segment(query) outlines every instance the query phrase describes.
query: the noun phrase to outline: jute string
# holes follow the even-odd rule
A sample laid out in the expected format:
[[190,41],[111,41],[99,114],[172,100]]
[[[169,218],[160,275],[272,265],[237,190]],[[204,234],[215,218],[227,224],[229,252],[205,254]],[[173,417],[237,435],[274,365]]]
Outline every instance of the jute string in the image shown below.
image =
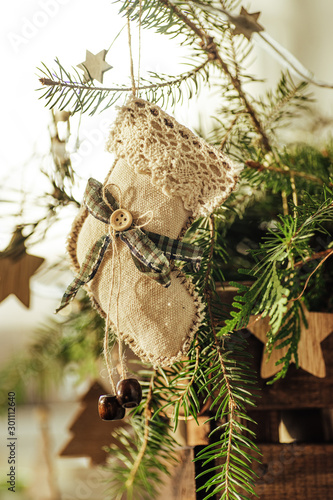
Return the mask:
[[[115,263],[117,260],[118,268],[118,284],[115,297],[116,304],[115,305],[115,323],[116,331],[118,334],[118,349],[121,375],[121,379],[126,379],[127,375],[127,370],[125,360],[123,341],[120,337],[119,318],[119,305],[120,291],[122,276],[121,260],[118,245],[118,240],[115,229],[109,223],[109,232],[112,242],[112,257],[110,277],[110,287],[109,296],[106,314],[104,344],[104,356],[112,389],[116,394],[116,386],[114,381],[112,363],[112,353],[109,347],[109,334],[112,322],[110,318],[111,312],[112,299],[115,283]],[[111,186],[116,187],[119,193],[119,200],[118,205],[120,210],[122,207],[122,192],[118,185],[110,183],[103,187],[102,195],[105,202],[112,212],[114,210],[107,197],[107,192]],[[140,225],[135,225],[136,228],[142,228],[151,222],[154,216],[153,210],[149,210],[137,218],[138,221],[150,213],[150,217],[147,221]]]
[[[104,348],[104,356],[112,389],[116,394],[116,387],[113,376],[112,359],[112,354],[109,348],[109,333],[111,325],[111,321],[110,317],[111,313],[112,298],[115,284],[115,265],[116,259],[118,264],[118,284],[116,294],[116,305],[115,310],[116,318],[115,327],[119,335],[119,303],[121,280],[121,261],[118,246],[118,242],[115,229],[109,223],[109,232],[112,242],[112,255],[110,283],[110,288],[105,325]],[[125,379],[127,374],[125,360],[124,362],[123,344],[122,340],[119,336],[118,339],[119,359],[121,370],[121,378]],[[121,208],[122,202],[122,194],[119,186],[110,183],[103,187],[102,197],[104,201],[113,213],[113,208],[109,202],[107,196],[107,192],[111,186],[115,186],[119,192],[119,208]]]
[[130,70],[132,86],[132,90],[133,96],[136,96],[136,87],[134,73],[134,68],[132,52],[131,33],[129,11],[128,12],[127,18],[128,36],[129,53],[130,59]]
[[139,43],[138,62],[138,71],[137,84],[139,88],[140,86],[140,78],[141,58],[141,37],[142,17],[142,0],[139,0]]
[[137,88],[140,84],[140,78],[141,56],[141,44],[142,10],[142,0],[139,0],[139,30],[138,39],[139,37],[138,44],[138,65],[137,87],[135,81],[134,72],[133,54],[132,49],[132,42],[130,22],[130,18],[129,7],[127,13],[127,17],[128,39],[129,50],[130,64],[130,71],[132,87],[132,92],[135,97],[137,93]]

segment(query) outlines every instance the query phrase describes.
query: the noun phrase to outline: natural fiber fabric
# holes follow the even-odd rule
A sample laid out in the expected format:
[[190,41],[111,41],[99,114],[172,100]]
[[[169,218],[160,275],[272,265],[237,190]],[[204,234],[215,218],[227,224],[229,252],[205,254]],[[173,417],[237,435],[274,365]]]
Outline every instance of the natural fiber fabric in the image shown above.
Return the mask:
[[208,214],[227,199],[235,185],[239,168],[220,151],[196,136],[188,129],[181,125],[157,106],[140,99],[132,98],[120,111],[110,135],[107,145],[107,149],[115,154],[117,158],[122,158],[133,166],[136,172],[150,174],[152,183],[168,196],[179,196],[182,200],[185,208],[190,211],[194,217]]
[[[203,249],[197,246],[145,230],[133,225],[132,219],[126,229],[120,230],[115,230],[112,225],[113,212],[118,211],[119,205],[110,193],[105,192],[102,183],[90,177],[84,195],[84,204],[90,214],[97,220],[108,226],[108,234],[104,234],[89,248],[77,274],[66,290],[62,298],[61,303],[56,312],[66,307],[76,295],[81,286],[88,284],[96,274],[110,243],[113,241],[113,246],[117,247],[117,238],[127,245],[131,253],[132,258],[137,268],[147,276],[156,281],[161,285],[167,287],[171,285],[170,272],[170,260],[178,260],[191,263],[192,269],[198,271],[200,267],[203,253]],[[125,215],[121,211],[121,218]]]
[[[131,98],[128,104],[122,108],[111,132],[107,147],[114,152],[117,158],[104,184],[114,184],[108,188],[117,202],[121,191],[121,207],[130,211],[137,225],[150,221],[143,229],[172,238],[179,238],[195,215],[204,213],[218,206],[228,195],[236,183],[236,170],[221,153],[198,138],[158,108],[140,99]],[[201,323],[203,306],[190,280],[177,270],[170,271],[171,285],[166,289],[144,275],[137,269],[125,244],[118,241],[116,251],[117,258],[112,263],[112,248],[107,250],[96,274],[87,287],[93,302],[102,316],[106,316],[109,304],[110,319],[119,337],[125,340],[140,357],[156,366],[167,366],[178,360],[186,354],[194,335]],[[68,250],[77,273],[88,250],[108,229],[106,224],[96,219],[86,208],[82,208],[74,223],[68,246]],[[152,216],[139,218],[150,211]],[[188,143],[189,151],[183,148]],[[110,287],[113,272],[113,283]]]

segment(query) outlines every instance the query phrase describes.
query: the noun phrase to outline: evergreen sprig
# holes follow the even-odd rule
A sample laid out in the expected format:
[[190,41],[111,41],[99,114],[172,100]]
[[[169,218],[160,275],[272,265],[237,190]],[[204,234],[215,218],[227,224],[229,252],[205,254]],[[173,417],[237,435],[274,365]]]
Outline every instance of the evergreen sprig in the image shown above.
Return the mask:
[[[110,471],[112,471],[107,491],[112,495],[111,499],[120,500],[124,498],[131,500],[149,500],[157,497],[157,493],[162,480],[162,476],[168,475],[171,463],[177,461],[175,454],[175,448],[177,444],[171,433],[171,428],[167,417],[155,410],[160,406],[154,388],[156,383],[157,373],[153,371],[144,375],[146,382],[142,381],[143,389],[143,399],[139,407],[132,411],[131,423],[132,427],[130,432],[125,429],[118,430],[117,436],[121,445],[108,449],[110,460]],[[147,375],[150,375],[150,381],[147,380]]]
[[[235,310],[231,312],[232,318],[227,320],[225,326],[220,329],[219,335],[224,335],[247,326],[251,315],[269,316],[270,329],[267,333],[267,348],[271,351],[279,342],[279,347],[288,346],[288,351],[279,363],[283,365],[275,380],[286,375],[291,360],[293,355],[297,366],[297,348],[300,335],[301,324],[306,322],[302,309],[301,302],[304,291],[304,283],[313,273],[312,269],[305,270],[301,262],[307,262],[315,252],[311,247],[311,242],[315,235],[322,233],[330,237],[325,225],[333,222],[333,201],[332,190],[326,187],[321,197],[305,196],[306,200],[302,205],[294,208],[294,216],[280,216],[275,228],[268,229],[267,233],[258,250],[253,250],[249,252],[258,259],[258,264],[249,270],[242,271],[256,281],[249,287],[235,283],[242,295],[236,295],[233,304]],[[296,266],[296,261],[302,265]]]
[[[200,271],[193,276],[197,289],[202,294],[206,304],[205,318],[196,334],[186,359],[167,368],[159,368],[151,375],[150,382],[144,382],[144,396],[141,404],[134,412],[134,437],[130,438],[127,431],[120,430],[119,435],[127,447],[114,447],[109,451],[112,464],[112,497],[120,500],[125,493],[130,499],[135,487],[136,498],[156,498],[156,485],[147,490],[146,483],[153,478],[158,482],[162,474],[166,472],[166,465],[161,455],[165,452],[169,457],[169,464],[176,444],[170,434],[171,429],[175,430],[181,419],[193,419],[198,422],[199,415],[205,415],[211,428],[210,439],[211,444],[207,445],[196,458],[208,466],[197,477],[207,474],[205,483],[199,490],[205,490],[207,499],[219,494],[222,498],[231,499],[238,498],[245,499],[252,495],[254,477],[251,467],[252,458],[258,457],[259,452],[245,424],[249,419],[246,413],[248,407],[253,406],[253,392],[254,376],[249,367],[250,358],[246,351],[246,341],[242,335],[227,335],[218,339],[216,327],[225,317],[220,299],[215,291],[215,282],[213,277],[216,270],[214,263],[214,253],[221,254],[215,229],[219,217],[214,216],[197,221],[192,228],[188,237],[204,248],[204,256]],[[151,433],[154,425],[159,426],[156,436]],[[145,381],[148,373],[143,373]]]
[[[44,92],[40,98],[46,98],[46,105],[52,109],[56,106],[59,110],[70,109],[72,114],[79,112],[92,115],[99,111],[103,111],[114,105],[122,95],[131,93],[133,90],[132,86],[96,87],[92,81],[86,83],[83,76],[73,67],[74,75],[65,69],[57,58],[55,60],[58,69],[52,70],[42,63],[44,68],[39,68],[40,74],[40,81],[44,87],[37,89]],[[165,106],[170,100],[173,105],[183,99],[185,91],[189,99],[198,91],[200,84],[208,82],[208,64],[210,60],[206,58],[188,71],[176,76],[165,75],[160,73],[150,72],[149,79],[141,78],[141,82],[137,89],[139,95],[143,95],[152,102],[161,102]]]
[[[140,1],[121,0],[119,13],[158,33],[177,38],[181,44],[190,45],[193,50],[190,70],[175,77],[153,73],[140,83],[139,94],[152,102],[175,104],[200,92],[200,83],[210,84],[218,97],[215,128],[207,139],[249,168],[244,169],[240,186],[224,206],[210,217],[195,221],[187,237],[205,250],[201,270],[191,277],[204,304],[204,318],[190,348],[187,359],[166,368],[154,371],[149,367],[141,374],[144,388],[142,404],[132,412],[133,429],[118,431],[123,447],[109,449],[110,466],[109,491],[111,499],[134,498],[150,499],[158,496],[158,484],[172,462],[177,445],[172,435],[182,419],[199,421],[200,416],[206,417],[211,429],[210,442],[196,457],[204,469],[197,477],[205,481],[200,490],[204,492],[205,498],[246,499],[254,494],[254,478],[252,460],[257,458],[259,452],[248,425],[247,409],[253,405],[255,390],[253,374],[249,368],[250,359],[242,329],[247,326],[251,315],[270,318],[270,329],[267,335],[267,348],[270,352],[278,345],[289,348],[279,362],[280,370],[275,379],[285,376],[291,359],[296,359],[301,327],[305,321],[302,306],[314,296],[318,299],[325,260],[331,255],[332,199],[332,145],[322,150],[307,146],[281,145],[277,136],[277,130],[304,110],[311,101],[305,83],[295,84],[288,73],[283,73],[276,89],[261,98],[255,98],[245,91],[246,84],[257,79],[247,73],[246,64],[252,46],[243,36],[234,36],[228,23],[209,13],[210,0],[204,0],[200,3],[164,0]],[[132,85],[120,85],[112,88],[96,87],[93,82],[86,82],[77,70],[69,72],[56,59],[57,69],[53,72],[45,66],[41,69],[44,97],[49,107],[71,108],[73,112],[93,113],[107,109],[132,89]],[[87,344],[78,336],[79,348],[67,345],[53,368],[51,363],[47,368],[60,372],[59,368],[74,367],[80,371],[86,361],[93,364],[100,349],[100,339]],[[238,280],[243,275],[238,269],[244,261],[245,274],[253,284],[248,286],[237,283],[239,292],[234,301],[234,310],[228,319],[216,290],[216,281],[225,281],[225,275],[231,267]],[[249,252],[237,253],[233,239],[241,221],[244,228],[254,211],[253,205],[258,204],[256,217],[260,228],[249,245]],[[239,0],[221,0],[221,8],[235,13]],[[46,335],[39,354],[49,359],[49,348]],[[63,336],[54,336],[55,345],[62,345]],[[315,246],[319,234],[322,238],[320,249]],[[77,356],[82,346],[82,365]],[[330,287],[332,272],[325,281]],[[295,203],[287,205],[289,195]],[[191,274],[190,270],[183,266],[184,273]],[[86,356],[86,349],[91,350],[93,355]],[[41,377],[52,372],[40,371]],[[265,237],[255,239],[260,232]],[[309,195],[301,196],[304,189]]]

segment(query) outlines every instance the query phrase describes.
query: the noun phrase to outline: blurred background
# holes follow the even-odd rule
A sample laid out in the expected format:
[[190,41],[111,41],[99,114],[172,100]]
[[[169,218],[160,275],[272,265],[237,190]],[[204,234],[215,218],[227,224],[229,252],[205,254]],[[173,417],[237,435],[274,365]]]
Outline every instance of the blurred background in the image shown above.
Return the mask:
[[[105,0],[94,3],[83,0],[49,0],[28,1],[18,0],[4,4],[1,18],[2,114],[0,165],[0,251],[7,247],[15,226],[38,218],[45,205],[34,202],[50,188],[47,173],[50,168],[51,137],[55,122],[36,89],[40,86],[37,74],[42,62],[51,67],[56,56],[67,68],[85,61],[86,48],[94,53],[107,49],[125,24],[125,19],[118,15],[118,6]],[[69,372],[60,387],[48,385],[42,399],[38,390],[32,388],[25,403],[18,405],[16,418],[18,471],[16,499],[99,499],[103,488],[100,479],[104,473],[92,467],[90,457],[58,457],[72,436],[69,429],[78,414],[81,399],[92,386],[92,376],[78,382]],[[37,331],[53,322],[54,311],[71,276],[64,263],[66,241],[77,207],[73,204],[62,211],[61,220],[54,220],[46,238],[37,242],[29,252],[46,260],[30,281],[30,307],[26,308],[12,293],[0,303],[0,364],[6,368],[35,341]],[[259,21],[265,28],[266,32],[287,49],[320,80],[333,82],[333,66],[332,61],[333,33],[331,26],[333,3],[322,0],[313,3],[309,0],[252,0],[243,5],[251,12],[262,11]],[[114,159],[103,149],[108,129],[116,114],[116,109],[112,108],[104,113],[93,116],[74,117],[71,123],[71,140],[68,145],[73,166],[82,179],[73,191],[74,198],[81,200],[86,181],[91,176],[103,180]],[[189,47],[179,47],[177,41],[143,30],[141,61],[142,74],[149,70],[175,75],[183,71]],[[330,135],[333,112],[333,90],[310,86],[315,101],[310,124],[296,122],[293,130],[287,130],[291,140],[307,137],[317,143]],[[179,121],[194,130],[211,128],[210,109],[214,110],[214,96],[204,89],[199,98],[178,105],[172,112]],[[270,54],[254,44],[249,71],[264,82],[252,84],[251,92],[255,95],[279,81],[282,65]],[[129,59],[126,28],[109,49],[106,60],[113,68],[104,75],[104,86],[129,82]],[[0,458],[1,484],[0,499],[12,498],[6,484],[8,451],[6,447],[7,415],[2,415]],[[137,31],[133,25],[134,60],[137,64]],[[103,381],[103,367],[101,363],[99,377]],[[22,218],[12,217],[22,210]],[[63,260],[63,268],[53,267]],[[65,122],[62,134],[67,134]]]

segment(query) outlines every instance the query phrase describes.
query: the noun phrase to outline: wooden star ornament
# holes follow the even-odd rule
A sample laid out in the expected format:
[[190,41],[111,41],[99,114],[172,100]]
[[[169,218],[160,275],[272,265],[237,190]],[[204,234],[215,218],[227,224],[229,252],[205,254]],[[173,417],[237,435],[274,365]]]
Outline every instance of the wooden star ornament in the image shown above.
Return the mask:
[[16,229],[9,245],[3,252],[0,252],[0,303],[10,295],[14,294],[28,309],[30,305],[30,286],[29,282],[32,275],[34,274],[44,261],[43,258],[27,254],[25,250],[24,241],[25,240],[20,229]]
[[91,81],[89,80],[95,79],[101,83],[103,83],[103,74],[113,67],[107,63],[105,59],[107,52],[104,48],[103,50],[96,54],[91,53],[89,50],[86,50],[86,60],[82,63],[76,66],[84,71],[84,76],[86,81]]
[[[299,366],[316,377],[323,378],[326,376],[326,368],[320,343],[333,332],[333,314],[329,313],[309,312],[304,306],[303,310],[308,324],[308,329],[302,322],[301,329],[301,334],[298,349],[298,358]],[[287,346],[280,349],[274,348],[269,358],[265,348],[261,365],[261,377],[265,379],[274,376],[279,370],[281,366],[275,364],[287,353]],[[257,338],[266,345],[267,339],[267,333],[269,330],[269,317],[259,319],[255,316],[251,316],[247,329]]]
[[233,30],[233,35],[243,34],[249,41],[253,33],[257,33],[264,30],[263,26],[258,23],[258,19],[261,13],[257,12],[250,14],[243,6],[241,9],[240,15],[236,16],[230,16],[230,21],[236,26]]

